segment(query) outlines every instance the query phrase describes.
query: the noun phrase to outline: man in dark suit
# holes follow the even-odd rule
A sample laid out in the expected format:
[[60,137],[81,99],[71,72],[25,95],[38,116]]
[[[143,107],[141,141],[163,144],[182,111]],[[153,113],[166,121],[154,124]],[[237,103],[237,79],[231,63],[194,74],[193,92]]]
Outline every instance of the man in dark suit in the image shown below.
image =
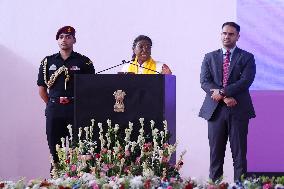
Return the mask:
[[247,162],[246,158],[247,148],[247,136],[249,119],[255,117],[255,114],[251,98],[249,92],[249,88],[254,81],[256,70],[254,55],[237,47],[236,44],[239,38],[240,26],[233,22],[227,22],[222,25],[221,42],[222,40],[222,48],[218,50],[206,54],[202,63],[200,78],[201,88],[206,92],[206,96],[200,111],[199,116],[207,120],[208,122],[208,135],[210,150],[210,172],[209,177],[214,181],[221,179],[223,172],[223,167],[227,140],[229,138],[231,150],[233,158],[234,172],[234,180],[236,181],[240,180],[241,176],[246,174],[247,170]]

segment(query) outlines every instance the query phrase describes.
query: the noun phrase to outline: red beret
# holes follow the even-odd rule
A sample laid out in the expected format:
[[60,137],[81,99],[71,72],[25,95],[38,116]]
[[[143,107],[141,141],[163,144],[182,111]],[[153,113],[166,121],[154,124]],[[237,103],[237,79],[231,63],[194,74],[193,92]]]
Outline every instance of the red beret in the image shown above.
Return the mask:
[[73,36],[74,38],[75,36],[75,29],[71,26],[65,26],[61,28],[57,31],[56,38],[57,41],[58,39],[60,34],[64,33],[65,34],[69,34]]

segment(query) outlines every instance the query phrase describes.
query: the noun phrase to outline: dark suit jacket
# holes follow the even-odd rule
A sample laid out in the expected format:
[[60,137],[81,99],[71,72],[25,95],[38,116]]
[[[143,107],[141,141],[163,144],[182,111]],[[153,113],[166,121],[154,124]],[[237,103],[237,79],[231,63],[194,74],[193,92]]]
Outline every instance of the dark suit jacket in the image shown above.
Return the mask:
[[[252,102],[249,92],[249,88],[253,82],[255,77],[256,69],[255,60],[253,54],[252,54],[237,47],[236,48],[233,53],[230,65],[228,83],[224,89],[226,97],[232,97],[236,99],[237,105],[229,109],[234,116],[241,118],[248,119],[255,117],[255,113]],[[206,54],[202,63],[200,78],[201,88],[206,92],[206,96],[200,111],[199,116],[209,121],[215,110],[220,102],[217,102],[211,99],[211,93],[210,89],[220,89],[224,87],[222,87],[223,67],[223,53],[222,49],[220,49]]]

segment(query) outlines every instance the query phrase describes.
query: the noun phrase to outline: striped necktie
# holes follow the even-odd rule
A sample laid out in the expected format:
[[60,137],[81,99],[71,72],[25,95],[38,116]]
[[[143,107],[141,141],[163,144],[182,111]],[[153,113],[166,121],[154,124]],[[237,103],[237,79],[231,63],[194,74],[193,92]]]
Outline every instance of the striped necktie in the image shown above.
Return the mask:
[[227,85],[227,83],[229,75],[230,58],[230,52],[228,49],[227,52],[226,52],[223,64],[223,87],[226,87]]

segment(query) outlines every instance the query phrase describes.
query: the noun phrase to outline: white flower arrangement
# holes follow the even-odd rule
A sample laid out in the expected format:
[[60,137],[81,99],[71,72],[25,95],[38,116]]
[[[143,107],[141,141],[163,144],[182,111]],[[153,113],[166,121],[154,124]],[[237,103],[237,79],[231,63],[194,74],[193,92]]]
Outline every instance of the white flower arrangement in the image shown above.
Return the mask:
[[[90,173],[98,178],[116,176],[122,177],[129,176],[140,176],[149,177],[158,176],[162,178],[169,178],[171,177],[180,178],[179,171],[183,164],[182,160],[185,152],[183,152],[177,164],[173,165],[170,164],[170,160],[173,153],[175,152],[177,144],[168,144],[169,134],[167,128],[167,121],[163,122],[164,126],[164,130],[160,131],[154,126],[155,122],[150,120],[152,139],[153,140],[145,143],[144,118],[140,118],[139,121],[141,126],[139,130],[139,134],[136,141],[132,141],[130,140],[133,129],[133,123],[129,122],[129,126],[124,130],[125,138],[118,137],[120,127],[116,123],[113,128],[112,125],[111,120],[107,119],[107,131],[103,131],[103,123],[98,123],[99,130],[98,137],[100,144],[100,149],[98,148],[97,141],[93,141],[93,132],[95,125],[95,120],[91,119],[91,127],[79,128],[78,135],[78,143],[73,142],[72,128],[69,124],[68,127],[70,137],[61,140],[61,145],[57,145],[57,152],[59,159],[59,163],[54,164],[54,169],[52,172],[54,178],[63,177],[71,177],[76,178],[81,176],[86,173]],[[81,136],[84,132],[84,137]]]

